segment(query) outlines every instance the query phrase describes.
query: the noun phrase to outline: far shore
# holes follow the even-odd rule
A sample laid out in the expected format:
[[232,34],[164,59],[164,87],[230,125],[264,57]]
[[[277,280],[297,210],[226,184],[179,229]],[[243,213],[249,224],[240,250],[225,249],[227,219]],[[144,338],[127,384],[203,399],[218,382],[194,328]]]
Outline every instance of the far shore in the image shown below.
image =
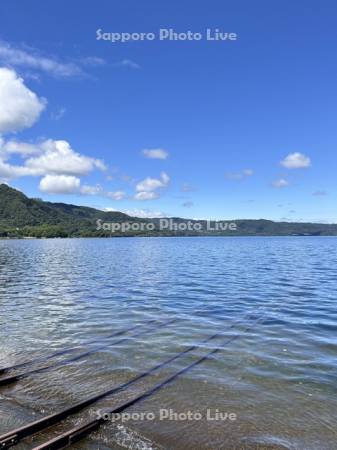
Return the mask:
[[269,235],[265,234],[254,235],[248,234],[226,235],[216,235],[212,234],[206,235],[207,234],[191,235],[164,235],[157,234],[155,235],[125,235],[103,236],[73,236],[51,237],[18,236],[14,237],[0,237],[0,240],[47,240],[80,239],[104,239],[127,238],[191,238],[195,237],[204,238],[244,238],[242,237],[251,238],[270,238],[274,237],[285,238],[289,237],[298,238],[311,238],[309,237],[322,238],[337,237],[337,235],[326,235],[304,234],[295,234],[283,235],[279,234]]

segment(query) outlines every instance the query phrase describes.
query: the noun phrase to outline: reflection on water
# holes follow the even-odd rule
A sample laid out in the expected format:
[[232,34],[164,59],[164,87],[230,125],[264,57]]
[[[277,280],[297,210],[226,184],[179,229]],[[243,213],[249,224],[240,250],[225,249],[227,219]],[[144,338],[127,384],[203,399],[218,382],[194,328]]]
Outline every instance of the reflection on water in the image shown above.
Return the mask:
[[[210,360],[192,370],[147,400],[132,407],[131,412],[154,412],[156,419],[107,425],[95,435],[73,447],[84,449],[283,449],[336,449],[337,400],[336,396],[337,318],[336,304],[337,288],[337,238],[118,238],[14,241],[0,241],[0,368],[76,345],[90,349],[86,342],[152,319],[178,318],[176,322],[116,346],[110,346],[83,359],[48,372],[31,376],[0,390],[0,432],[6,431],[130,379],[193,344],[197,344],[217,331],[227,336],[240,335]],[[114,397],[100,401],[99,407],[113,406],[140,393],[220,343],[213,340],[191,355],[187,355]],[[200,412],[203,419],[190,421],[160,420],[159,411],[164,408],[177,412]],[[237,414],[234,421],[206,421],[207,409]],[[93,407],[56,428],[59,433],[88,418],[97,408]],[[247,327],[251,313],[264,319],[251,328]],[[34,440],[35,444],[55,435],[49,430]],[[29,440],[18,448],[32,448]]]

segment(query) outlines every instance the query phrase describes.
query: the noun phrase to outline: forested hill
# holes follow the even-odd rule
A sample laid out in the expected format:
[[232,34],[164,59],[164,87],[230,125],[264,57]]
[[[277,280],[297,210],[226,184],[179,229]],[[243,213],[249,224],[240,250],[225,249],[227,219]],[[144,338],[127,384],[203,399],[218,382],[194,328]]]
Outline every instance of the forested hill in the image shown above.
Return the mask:
[[60,236],[85,235],[86,232],[94,231],[96,227],[96,220],[100,219],[105,222],[109,222],[129,220],[131,218],[125,214],[118,212],[106,212],[92,208],[61,203],[55,203],[45,202],[39,199],[30,199],[21,192],[14,189],[4,184],[0,184],[0,235],[4,236],[9,233],[9,234],[33,236],[47,236],[51,235]]
[[[106,212],[92,208],[61,203],[46,202],[39,199],[30,199],[21,192],[1,183],[0,188],[0,237],[81,237],[132,236],[139,235],[143,236],[210,235],[253,236],[277,236],[298,235],[337,236],[337,224],[298,223],[280,222],[275,222],[267,220],[232,220],[237,225],[235,230],[220,228],[214,222],[210,230],[206,225],[206,222],[198,222],[203,224],[202,230],[188,230],[178,226],[187,223],[187,219],[175,218],[170,219],[175,226],[175,230],[161,229],[159,225],[159,219],[143,219],[132,217],[120,212]],[[134,224],[135,228],[127,232],[116,232],[102,226],[97,227],[97,219],[103,223],[126,223]],[[146,228],[149,223],[154,223],[154,229]],[[188,221],[193,224],[197,221]]]

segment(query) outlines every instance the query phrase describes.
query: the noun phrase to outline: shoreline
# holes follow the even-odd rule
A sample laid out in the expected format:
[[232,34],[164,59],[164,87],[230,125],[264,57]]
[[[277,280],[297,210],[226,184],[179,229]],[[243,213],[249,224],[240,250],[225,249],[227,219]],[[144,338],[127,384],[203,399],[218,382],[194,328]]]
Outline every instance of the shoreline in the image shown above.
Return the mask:
[[325,235],[305,234],[287,235],[275,234],[269,235],[265,234],[254,235],[250,234],[234,235],[211,235],[213,234],[205,235],[200,234],[198,235],[161,235],[126,235],[104,236],[75,236],[53,237],[33,237],[29,236],[25,237],[0,237],[0,241],[13,240],[53,240],[76,239],[105,239],[128,238],[193,238],[197,237],[202,238],[277,238],[275,237],[284,238],[313,238],[311,237],[320,238],[330,238],[337,237],[337,234]]

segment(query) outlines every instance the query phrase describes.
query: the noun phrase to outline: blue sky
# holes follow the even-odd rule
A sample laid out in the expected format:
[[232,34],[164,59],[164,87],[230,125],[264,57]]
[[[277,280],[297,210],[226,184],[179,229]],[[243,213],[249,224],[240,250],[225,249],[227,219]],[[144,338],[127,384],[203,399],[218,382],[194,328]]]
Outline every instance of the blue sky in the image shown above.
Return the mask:
[[[125,211],[142,215],[165,215],[198,218],[258,218],[337,222],[336,202],[337,134],[336,129],[337,107],[336,89],[337,69],[337,5],[335,1],[290,0],[254,1],[117,1],[113,0],[90,2],[60,0],[56,2],[5,0],[0,5],[0,76],[0,179],[33,197]],[[96,38],[96,29],[109,33],[155,33],[155,40],[116,42]],[[178,41],[158,39],[159,30],[168,28],[181,32],[189,31],[203,33],[202,40]],[[205,39],[206,28],[237,34],[237,40],[213,42]]]

